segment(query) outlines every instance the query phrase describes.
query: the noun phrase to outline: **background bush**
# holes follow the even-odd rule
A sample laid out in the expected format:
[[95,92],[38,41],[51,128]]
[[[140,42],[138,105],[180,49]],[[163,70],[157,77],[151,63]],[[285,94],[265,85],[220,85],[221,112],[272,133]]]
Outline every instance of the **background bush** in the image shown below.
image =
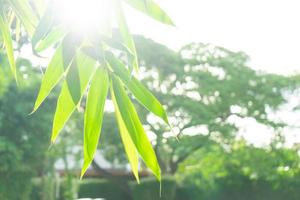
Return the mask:
[[80,183],[79,185],[78,198],[104,198],[107,200],[130,200],[126,198],[127,194],[121,189],[119,185],[117,185],[113,182],[103,179],[83,179]]
[[147,200],[175,200],[176,192],[176,182],[174,178],[170,177],[166,177],[162,179],[162,189],[161,198],[160,195],[160,187],[159,183],[155,178],[151,177],[147,178],[142,179],[140,183],[132,182],[130,184],[132,192],[133,198],[133,200],[142,200],[140,199]]
[[[31,187],[30,180],[30,174],[26,172],[15,172],[13,173],[0,173],[0,199],[3,200],[30,200],[29,196],[30,196]],[[21,179],[19,178],[22,177]]]

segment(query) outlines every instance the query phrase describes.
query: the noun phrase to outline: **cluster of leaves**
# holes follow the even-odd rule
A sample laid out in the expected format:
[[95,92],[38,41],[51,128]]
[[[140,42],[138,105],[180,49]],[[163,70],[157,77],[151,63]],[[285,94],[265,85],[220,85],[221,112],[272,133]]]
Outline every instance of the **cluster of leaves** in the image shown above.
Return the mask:
[[[130,33],[125,19],[121,0],[114,0],[112,13],[117,21],[117,31],[121,37],[117,41],[111,34],[112,27],[110,23],[106,28],[111,31],[104,33],[96,28],[92,34],[79,33],[55,17],[56,1],[49,1],[37,0],[33,1],[13,0],[0,0],[0,20],[1,40],[6,50],[7,56],[11,70],[17,81],[17,73],[14,55],[13,40],[17,40],[24,33],[23,28],[30,39],[33,51],[37,55],[49,48],[55,48],[55,52],[44,74],[40,88],[34,107],[33,112],[37,110],[52,90],[59,82],[63,80],[61,91],[58,97],[53,123],[51,142],[54,143],[58,135],[71,115],[79,105],[87,89],[87,98],[85,103],[84,126],[84,162],[82,170],[82,177],[92,161],[96,150],[101,130],[105,102],[109,94],[114,104],[115,112],[123,144],[134,174],[138,181],[138,154],[152,171],[159,181],[160,177],[160,168],[155,153],[147,136],[134,106],[128,94],[129,92],[148,110],[164,120],[168,124],[167,116],[163,107],[150,91],[140,83],[134,75],[134,71],[138,73],[138,63],[135,45]],[[152,0],[124,0],[125,3],[155,19],[167,25],[173,25],[172,21],[162,9]],[[120,57],[121,53],[127,56]]]

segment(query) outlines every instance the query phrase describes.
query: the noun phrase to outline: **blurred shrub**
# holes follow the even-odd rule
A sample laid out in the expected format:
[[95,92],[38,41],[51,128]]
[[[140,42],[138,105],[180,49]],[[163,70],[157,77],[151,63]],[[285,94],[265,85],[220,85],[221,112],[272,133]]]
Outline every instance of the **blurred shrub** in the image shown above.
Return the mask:
[[41,178],[36,178],[32,179],[32,187],[31,191],[30,200],[56,200],[55,193],[55,179],[51,176],[48,177],[46,176]]
[[40,178],[35,178],[33,179],[32,180],[32,185],[30,197],[31,200],[39,200],[43,198],[41,198],[42,196],[42,182]]
[[24,172],[4,173],[0,172],[0,199],[3,200],[30,200],[30,197],[29,199],[31,189],[30,178],[31,174]]
[[60,187],[59,192],[60,200],[72,200],[77,199],[78,185],[78,181],[79,181],[78,177],[73,177],[72,175],[68,174],[62,179],[61,179],[60,183]]
[[190,198],[193,196],[188,192],[190,192],[190,188],[185,186],[177,185],[176,194],[175,200],[193,200],[196,198]]
[[195,185],[183,185],[178,187],[176,194],[176,200],[300,200],[299,186],[300,188],[300,181],[295,179],[282,179],[282,184],[278,187],[274,186],[274,183],[269,181],[263,180],[251,180],[247,177],[243,176],[236,176],[234,177],[229,177],[217,179],[215,182],[216,187],[206,190]]
[[130,200],[126,198],[128,196],[125,192],[124,190],[120,189],[119,185],[117,185],[114,183],[110,181],[103,179],[83,179],[80,183],[79,185],[78,198],[104,198],[107,200]]
[[175,200],[176,192],[176,180],[171,177],[166,177],[162,179],[161,188],[162,186],[161,194],[161,198],[160,195],[160,187],[159,183],[155,178],[151,177],[147,178],[143,178],[139,184],[138,183],[134,181],[130,184],[132,192],[133,198],[135,200],[142,200],[140,199],[147,200]]

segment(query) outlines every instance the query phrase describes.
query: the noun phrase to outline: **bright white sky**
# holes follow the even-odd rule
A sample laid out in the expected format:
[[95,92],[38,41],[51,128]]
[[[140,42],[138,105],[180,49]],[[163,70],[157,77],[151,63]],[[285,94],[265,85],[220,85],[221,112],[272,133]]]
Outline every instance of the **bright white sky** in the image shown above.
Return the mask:
[[130,27],[133,32],[145,35],[172,48],[177,49],[185,43],[196,41],[215,44],[236,51],[245,51],[251,58],[251,66],[257,69],[278,73],[291,74],[296,71],[300,71],[300,22],[300,0],[294,0],[212,0],[158,0],[159,4],[166,10],[176,24],[177,28],[167,27],[139,14],[129,8],[127,13]]

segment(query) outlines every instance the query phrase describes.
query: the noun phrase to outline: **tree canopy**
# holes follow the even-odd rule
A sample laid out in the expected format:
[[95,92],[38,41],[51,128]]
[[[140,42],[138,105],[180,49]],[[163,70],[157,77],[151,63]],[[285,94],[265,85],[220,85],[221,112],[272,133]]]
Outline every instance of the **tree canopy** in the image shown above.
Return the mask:
[[[217,142],[221,145],[231,145],[236,141],[236,136],[240,129],[235,120],[242,120],[253,119],[258,123],[272,128],[275,133],[287,125],[269,118],[270,110],[275,111],[287,102],[284,94],[288,91],[292,92],[299,87],[299,76],[288,77],[256,71],[247,66],[248,56],[241,52],[233,52],[227,49],[211,45],[199,44],[191,44],[184,47],[177,53],[162,45],[141,36],[135,36],[136,45],[143,73],[142,82],[149,87],[166,106],[173,132],[166,129],[165,125],[155,118],[139,105],[137,108],[141,114],[142,123],[148,126],[147,130],[153,133],[152,143],[157,154],[160,165],[164,174],[174,174],[182,163],[200,149],[207,147]],[[106,122],[103,128],[103,134],[108,136],[101,142],[101,149],[108,160],[118,163],[124,163],[124,155],[119,153],[117,158],[111,156],[122,150],[112,116],[112,113],[107,113]],[[178,139],[173,136],[177,135]]]

